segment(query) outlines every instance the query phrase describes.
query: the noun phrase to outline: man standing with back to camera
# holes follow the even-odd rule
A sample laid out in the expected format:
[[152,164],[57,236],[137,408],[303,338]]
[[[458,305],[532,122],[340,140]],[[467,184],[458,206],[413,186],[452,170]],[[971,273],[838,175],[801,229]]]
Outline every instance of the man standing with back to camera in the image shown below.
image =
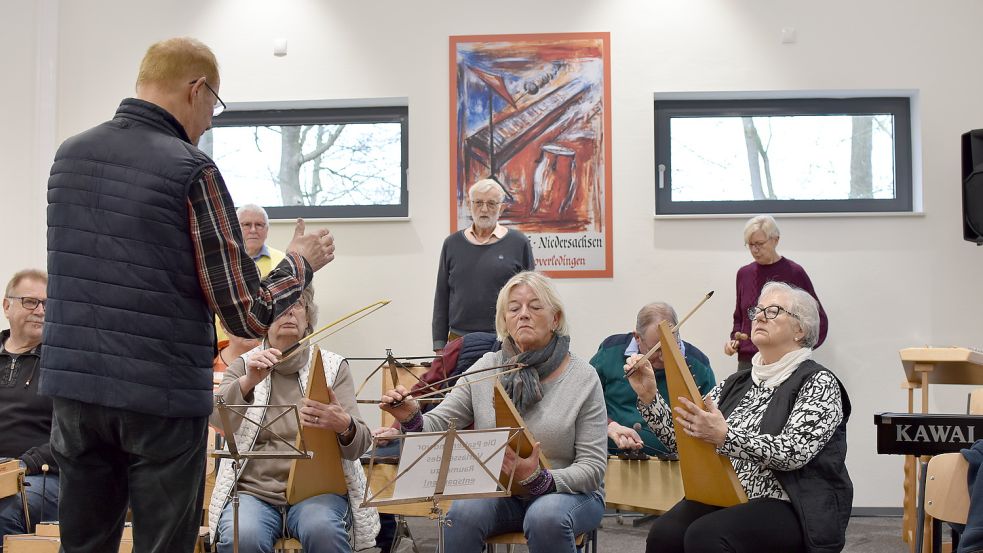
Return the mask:
[[52,449],[61,471],[60,523],[63,552],[108,553],[118,549],[128,505],[132,509],[134,551],[157,553],[192,551],[201,518],[208,416],[213,406],[211,365],[215,352],[214,312],[236,336],[262,337],[273,320],[297,301],[316,271],[334,259],[333,237],[326,229],[307,234],[299,220],[285,258],[263,281],[245,249],[231,198],[215,163],[195,146],[224,104],[218,97],[220,86],[217,60],[209,48],[193,38],[174,38],[151,45],[143,58],[136,84],[136,98],[123,99],[113,119],[65,141],[56,155],[48,185],[48,302],[44,332],[40,392],[54,397]]

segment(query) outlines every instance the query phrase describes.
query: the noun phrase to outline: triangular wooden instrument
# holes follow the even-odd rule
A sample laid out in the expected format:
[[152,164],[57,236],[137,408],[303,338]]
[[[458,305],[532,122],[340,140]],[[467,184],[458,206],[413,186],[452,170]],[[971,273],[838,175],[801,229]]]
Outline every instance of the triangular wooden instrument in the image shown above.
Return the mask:
[[[337,433],[326,429],[309,429],[303,429],[304,442],[313,455],[312,459],[296,459],[292,461],[287,484],[287,503],[293,505],[314,496],[330,493],[344,495],[348,493],[347,486],[341,463],[341,454]],[[314,347],[314,354],[308,378],[306,397],[324,403],[329,403],[328,387],[326,382],[320,348]],[[302,447],[300,432],[298,428],[297,447]]]
[[[686,434],[674,415],[672,418],[677,444],[681,475],[686,499],[721,507],[727,507],[748,502],[747,496],[728,457],[718,454],[713,444]],[[678,403],[677,398],[682,396],[705,410],[705,404],[668,323],[664,320],[658,327],[671,407]]]
[[[523,428],[521,432],[512,443],[514,449],[522,458],[530,455],[536,441],[524,422],[500,381],[496,380],[494,384],[494,405],[496,416],[496,426],[500,428]],[[519,484],[517,480],[513,480],[511,490],[512,495],[526,495],[524,487]],[[550,465],[546,457],[540,451],[540,467],[549,469]],[[509,475],[503,472],[500,476],[499,481],[504,487],[509,485]]]

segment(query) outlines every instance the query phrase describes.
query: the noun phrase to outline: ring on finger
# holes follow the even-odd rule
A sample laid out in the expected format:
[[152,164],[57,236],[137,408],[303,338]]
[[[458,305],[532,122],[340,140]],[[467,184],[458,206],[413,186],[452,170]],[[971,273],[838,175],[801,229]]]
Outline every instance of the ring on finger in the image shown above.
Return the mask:
[[317,424],[319,420],[319,418],[320,417],[317,416],[313,417],[312,422],[313,424]]

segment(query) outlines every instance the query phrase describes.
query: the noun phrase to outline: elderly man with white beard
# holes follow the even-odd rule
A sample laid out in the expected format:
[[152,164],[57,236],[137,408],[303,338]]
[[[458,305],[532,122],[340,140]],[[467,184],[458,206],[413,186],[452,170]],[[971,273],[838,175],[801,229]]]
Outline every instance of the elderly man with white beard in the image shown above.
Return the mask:
[[454,233],[445,239],[439,261],[432,322],[433,349],[439,353],[448,341],[472,332],[495,332],[495,304],[498,292],[507,280],[519,272],[534,269],[534,259],[528,238],[518,230],[506,228],[498,222],[505,207],[503,203],[505,193],[500,184],[493,179],[483,179],[472,185],[468,192],[469,206],[473,223],[470,227]]

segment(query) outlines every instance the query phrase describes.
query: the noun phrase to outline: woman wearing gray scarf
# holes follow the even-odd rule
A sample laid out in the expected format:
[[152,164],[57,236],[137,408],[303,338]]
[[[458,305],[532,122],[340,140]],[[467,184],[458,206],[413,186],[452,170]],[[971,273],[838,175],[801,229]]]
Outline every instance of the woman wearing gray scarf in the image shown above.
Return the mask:
[[[524,531],[531,553],[575,552],[575,535],[591,531],[599,525],[604,509],[603,482],[606,465],[606,412],[601,384],[593,367],[569,351],[569,334],[563,306],[550,279],[534,272],[521,272],[510,279],[499,293],[496,308],[496,330],[504,345],[501,352],[487,353],[468,372],[519,361],[527,366],[521,370],[501,377],[502,383],[537,443],[527,459],[507,450],[503,471],[515,469],[514,480],[521,482],[526,492],[524,496],[455,500],[447,517],[454,523],[444,531],[447,551],[480,553],[486,537],[504,533]],[[398,387],[384,395],[380,406],[400,420],[404,431],[443,431],[454,418],[459,429],[473,424],[475,429],[496,428],[492,378],[454,389],[439,406],[423,415],[404,387]],[[541,451],[550,462],[551,470],[542,469],[537,462]],[[470,378],[466,372],[459,383],[474,380],[488,375],[480,374]],[[398,407],[389,406],[402,400]]]

